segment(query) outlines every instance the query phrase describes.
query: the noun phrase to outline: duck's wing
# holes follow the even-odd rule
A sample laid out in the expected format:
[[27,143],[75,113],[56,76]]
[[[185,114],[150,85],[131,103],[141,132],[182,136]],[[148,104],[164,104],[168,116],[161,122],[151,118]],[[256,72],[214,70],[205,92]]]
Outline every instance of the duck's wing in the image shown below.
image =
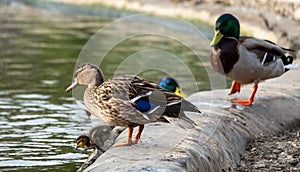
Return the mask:
[[128,75],[121,75],[113,78],[114,81],[122,83],[123,82],[127,83],[129,86],[128,90],[128,94],[130,98],[131,99],[135,98],[135,97],[143,95],[147,95],[147,93],[155,91],[158,91],[162,93],[166,96],[166,101],[169,102],[170,102],[182,99],[180,98],[182,97],[178,96],[174,93],[161,87],[154,83],[144,79],[138,76]]
[[142,112],[143,112],[144,116],[145,117],[151,121],[161,121],[163,117],[165,119],[162,121],[167,121],[171,123],[174,123],[183,128],[192,128],[197,125],[189,118],[184,114],[184,111],[190,111],[200,113],[200,112],[197,107],[192,104],[186,100],[182,99],[168,103],[165,101],[161,101],[165,99],[165,96],[162,92],[158,91],[149,91],[147,94],[136,97],[134,99],[130,100],[135,103],[136,109],[137,109]]
[[[190,129],[198,125],[194,123],[194,121],[189,118],[182,112],[171,113],[171,112],[166,113],[167,110],[169,105],[165,106],[159,106],[159,104],[156,104],[150,108],[147,112],[142,112],[136,108],[137,104],[131,101],[125,101],[121,99],[115,98],[111,98],[109,101],[110,108],[110,112],[106,116],[112,115],[112,117],[116,120],[123,121],[128,124],[129,123],[134,126],[134,125],[138,125],[150,123],[154,122],[159,121],[163,118],[169,122],[172,123],[176,124],[181,127],[185,129]],[[105,111],[102,112],[105,113]]]
[[[294,52],[295,50],[287,48],[281,47],[281,46],[279,47],[286,51]],[[263,40],[265,41],[278,46],[277,44],[269,40]]]
[[281,47],[274,43],[270,41],[258,39],[251,37],[242,37],[239,39],[240,45],[240,46],[244,47],[247,51],[252,53],[256,54],[260,61],[263,62],[264,59],[267,54],[269,54],[273,56],[277,56],[280,57],[284,56],[287,51],[293,51],[293,50]]
[[286,51],[281,47],[274,43],[273,42],[264,40],[258,39],[251,37],[241,37],[239,40],[241,45],[242,45],[249,51],[260,51],[265,53],[266,52],[270,52],[276,55],[284,55]]
[[[129,124],[132,125],[146,124],[147,123],[154,122],[155,120],[146,116],[141,112],[143,111],[138,110],[136,106],[137,106],[135,102],[131,101],[131,97],[136,96],[136,91],[132,89],[132,85],[125,80],[118,80],[110,79],[103,83],[98,87],[94,93],[93,99],[95,103],[101,110],[101,116],[108,119],[104,121],[113,121],[121,126],[125,126]],[[124,125],[120,125],[120,123],[123,124]]]
[[[179,96],[172,92],[161,87],[154,83],[137,76],[126,75],[122,77],[113,78],[116,80],[129,83],[130,87],[129,91],[131,92],[128,94],[131,102],[134,102],[136,108],[144,114],[147,115],[150,120],[156,119],[160,115],[170,122],[175,122],[169,119],[179,118],[190,123],[192,120],[185,116],[184,111],[187,111],[200,113],[200,110],[196,106]],[[149,109],[143,107],[139,108],[139,105],[143,106],[147,106],[147,102],[151,104],[151,108]],[[143,111],[146,109],[148,111]],[[178,126],[183,126],[182,124]],[[181,122],[177,123],[178,124]]]
[[142,112],[136,108],[136,104],[135,103],[131,101],[127,101],[119,98],[111,98],[108,102],[111,107],[111,112],[115,112],[115,115],[113,116],[117,116],[121,121],[123,120],[128,121],[133,124],[139,124],[137,125],[144,124],[145,124],[153,122],[160,118],[162,113],[154,113],[150,115]]
[[160,87],[154,83],[151,82],[139,77],[135,77],[132,81],[132,83],[134,87],[138,92],[142,93],[146,92],[146,94],[149,98],[149,102],[156,108],[157,108],[157,112],[156,111],[150,111],[151,113],[147,115],[149,116],[153,116],[151,115],[158,116],[154,114],[159,113],[163,113],[162,117],[166,120],[171,123],[174,123],[179,126],[183,128],[192,128],[196,126],[196,124],[189,118],[184,114],[185,111],[201,113],[199,109],[194,105],[188,101],[187,101],[183,98],[170,91]]
[[272,42],[267,40],[263,40],[250,37],[242,37],[239,39],[240,45],[240,47],[244,47],[239,49],[240,50],[240,54],[246,53],[250,53],[257,58],[262,65],[266,66],[270,64],[280,58],[285,66],[290,65],[293,61],[293,57],[289,56],[285,56],[285,54],[289,51],[294,51],[294,50],[286,48],[284,48]]

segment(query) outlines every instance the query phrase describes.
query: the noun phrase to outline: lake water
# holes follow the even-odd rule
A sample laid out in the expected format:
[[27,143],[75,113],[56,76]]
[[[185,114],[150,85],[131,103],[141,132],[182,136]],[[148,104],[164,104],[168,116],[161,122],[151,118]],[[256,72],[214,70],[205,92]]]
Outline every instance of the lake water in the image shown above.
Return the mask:
[[[205,36],[212,37],[211,28],[201,23],[183,21],[166,17],[160,17],[149,15],[140,15],[132,16],[134,12],[119,11],[99,6],[85,6],[79,7],[54,3],[37,1],[13,1],[7,0],[0,2],[0,126],[0,171],[75,171],[86,159],[90,152],[82,150],[74,150],[74,139],[81,134],[87,133],[91,127],[97,125],[82,111],[78,110],[74,102],[74,97],[82,99],[83,86],[72,93],[67,94],[64,89],[71,83],[74,69],[79,64],[83,62],[94,62],[99,64],[107,79],[117,73],[136,74],[156,82],[165,75],[173,75],[180,83],[184,92],[189,95],[197,91],[212,89],[207,70],[204,66],[209,66],[208,59],[209,50],[208,41]],[[202,56],[206,60],[200,61],[198,56]],[[198,34],[197,29],[201,30],[204,35]],[[124,19],[118,19],[126,16],[130,16]],[[191,22],[195,28],[190,27]],[[96,32],[97,34],[91,39]],[[202,35],[203,39],[199,39]]]

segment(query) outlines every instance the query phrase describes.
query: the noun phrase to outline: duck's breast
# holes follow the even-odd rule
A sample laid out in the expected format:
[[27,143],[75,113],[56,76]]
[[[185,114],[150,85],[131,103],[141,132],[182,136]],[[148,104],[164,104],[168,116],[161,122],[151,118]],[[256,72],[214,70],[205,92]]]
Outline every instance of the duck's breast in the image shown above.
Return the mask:
[[211,48],[210,56],[211,64],[214,70],[219,73],[225,75],[232,71],[233,67],[237,62],[239,59],[238,47],[238,43],[237,40],[224,38],[218,44]]

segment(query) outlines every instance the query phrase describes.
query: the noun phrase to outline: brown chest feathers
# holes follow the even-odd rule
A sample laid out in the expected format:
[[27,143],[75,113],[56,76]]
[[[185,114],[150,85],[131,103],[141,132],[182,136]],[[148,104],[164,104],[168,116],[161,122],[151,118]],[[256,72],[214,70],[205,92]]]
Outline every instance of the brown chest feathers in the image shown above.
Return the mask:
[[239,58],[238,45],[238,41],[231,39],[223,38],[218,44],[213,47],[212,46],[210,57],[211,63],[214,70],[219,73],[224,74],[228,74],[232,69],[234,65],[238,60]]

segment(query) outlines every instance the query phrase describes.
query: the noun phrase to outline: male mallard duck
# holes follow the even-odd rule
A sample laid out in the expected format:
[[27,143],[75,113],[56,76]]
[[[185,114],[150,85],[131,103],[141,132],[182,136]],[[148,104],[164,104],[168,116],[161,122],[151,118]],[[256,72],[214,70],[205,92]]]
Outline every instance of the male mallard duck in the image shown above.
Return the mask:
[[176,80],[170,77],[163,77],[160,82],[159,85],[161,87],[173,92],[177,95],[182,97],[186,97],[185,96],[180,89],[179,85]]
[[[176,123],[180,126],[185,128],[192,127],[196,125],[192,120],[185,116],[184,111],[196,112],[200,112],[196,106],[185,100],[181,97],[167,90],[162,88],[155,84],[137,76],[125,75],[115,77],[104,82],[102,71],[97,66],[90,64],[82,64],[77,69],[74,81],[66,90],[67,92],[73,89],[79,84],[86,85],[88,86],[84,94],[84,101],[90,113],[101,118],[110,125],[115,126],[123,126],[128,128],[128,133],[127,142],[115,146],[125,146],[137,143],[139,141],[145,124],[160,121],[169,122],[171,121]],[[133,127],[139,126],[138,131],[133,140],[132,139]]]
[[214,70],[232,79],[233,81],[229,95],[240,92],[240,85],[245,84],[254,83],[253,92],[248,100],[243,100],[237,99],[232,101],[246,106],[250,106],[254,100],[254,97],[257,90],[259,81],[277,77],[281,75],[290,69],[297,68],[297,65],[292,65],[293,57],[284,55],[288,51],[294,51],[289,49],[283,48],[267,40],[262,40],[251,37],[240,37],[240,27],[238,19],[230,14],[223,14],[217,19],[215,27],[215,34],[213,39],[210,44],[211,48],[211,53],[210,57],[212,66]]

